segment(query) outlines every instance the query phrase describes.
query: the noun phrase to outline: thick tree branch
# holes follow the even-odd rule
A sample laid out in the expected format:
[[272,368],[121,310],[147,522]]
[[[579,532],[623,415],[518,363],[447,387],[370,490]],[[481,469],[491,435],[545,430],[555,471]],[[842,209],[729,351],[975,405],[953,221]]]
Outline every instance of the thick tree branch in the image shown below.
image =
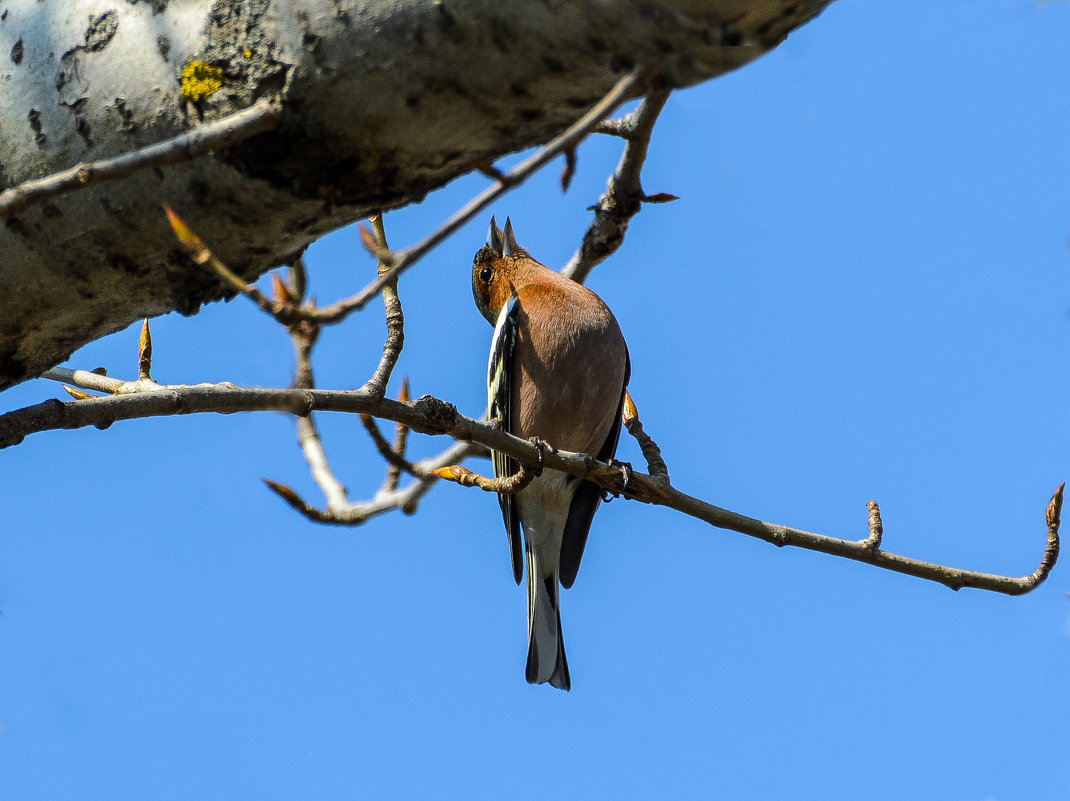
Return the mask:
[[317,410],[368,414],[400,423],[419,433],[451,436],[462,443],[476,442],[514,457],[521,463],[534,467],[541,460],[545,466],[593,481],[608,491],[635,500],[665,506],[718,527],[735,531],[781,546],[791,545],[858,561],[943,584],[954,589],[969,587],[1015,595],[1026,593],[1038,586],[1053,568],[1059,552],[1058,526],[1064,486],[1058,487],[1046,511],[1047,543],[1040,565],[1028,576],[1015,577],[958,569],[884,551],[874,546],[872,534],[860,540],[846,540],[761,521],[713,505],[674,489],[666,480],[637,472],[622,473],[619,464],[600,463],[589,455],[539,448],[492,425],[459,414],[452,405],[428,396],[405,403],[379,397],[365,388],[353,391],[249,388],[226,385],[203,384],[188,386],[168,386],[141,392],[68,402],[52,400],[0,416],[0,449],[20,443],[26,436],[40,431],[94,426],[104,429],[118,420],[205,412],[232,413],[242,411],[276,410],[306,416]]
[[[688,86],[738,68],[780,44],[792,30],[818,14],[830,0],[634,0],[507,4],[478,0],[457,4],[407,0],[309,0],[233,4],[204,0],[170,3],[4,0],[0,35],[0,83],[0,141],[3,151],[0,190],[23,186],[6,197],[0,234],[0,295],[6,299],[0,318],[0,388],[39,374],[87,342],[141,318],[174,310],[187,314],[233,290],[207,271],[193,271],[157,217],[143,212],[148,202],[165,202],[180,211],[243,282],[296,258],[315,238],[372,213],[409,204],[479,164],[546,142],[566,129],[619,78],[622,65],[655,64],[670,86]],[[265,131],[240,141],[222,138],[177,155],[221,120],[236,121],[264,97],[280,98],[282,123],[265,116]],[[218,8],[241,7],[241,25],[230,24]],[[76,191],[94,169],[110,180],[95,180],[92,191]],[[200,69],[214,72],[213,80],[190,83]]]

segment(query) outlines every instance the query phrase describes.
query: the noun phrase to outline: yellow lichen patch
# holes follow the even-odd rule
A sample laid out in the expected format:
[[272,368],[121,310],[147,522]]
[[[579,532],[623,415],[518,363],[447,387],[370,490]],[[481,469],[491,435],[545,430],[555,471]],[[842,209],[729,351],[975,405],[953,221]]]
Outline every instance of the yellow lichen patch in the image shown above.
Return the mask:
[[221,69],[210,66],[200,61],[195,60],[186,63],[182,68],[181,75],[180,95],[196,102],[205,99],[220,88],[223,83]]

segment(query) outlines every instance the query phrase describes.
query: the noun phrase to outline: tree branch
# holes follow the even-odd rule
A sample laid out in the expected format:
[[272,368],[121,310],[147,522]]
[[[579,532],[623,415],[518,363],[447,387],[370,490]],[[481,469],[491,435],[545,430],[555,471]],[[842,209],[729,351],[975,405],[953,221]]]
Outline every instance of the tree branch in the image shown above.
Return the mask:
[[676,198],[667,194],[649,196],[644,193],[641,184],[641,173],[654,125],[671,92],[670,88],[655,86],[650,89],[641,104],[633,111],[618,120],[603,121],[596,130],[603,133],[612,133],[625,139],[626,143],[617,167],[608,180],[606,188],[593,208],[595,215],[586,232],[579,248],[560,272],[582,284],[590,271],[617,250],[623,241],[630,219],[639,212],[643,201],[662,202]]
[[372,518],[398,509],[407,516],[415,513],[422,498],[439,479],[429,475],[436,469],[479,454],[483,449],[474,443],[456,442],[437,456],[415,463],[414,468],[428,476],[413,482],[401,489],[385,487],[379,491],[369,500],[360,502],[348,502],[344,507],[334,511],[320,510],[305,503],[292,489],[265,479],[266,484],[293,508],[311,521],[324,524],[347,526],[362,525]]
[[143,170],[181,163],[235,144],[258,134],[278,128],[282,121],[282,105],[277,99],[265,97],[258,100],[251,106],[168,139],[109,159],[79,164],[69,169],[23,183],[0,192],[0,220],[14,217],[32,206],[93,185],[124,178]]
[[[874,546],[871,524],[870,536],[859,540],[846,540],[761,521],[723,509],[674,489],[666,480],[635,472],[622,473],[619,464],[600,463],[589,455],[537,447],[492,425],[459,414],[453,405],[426,395],[406,404],[377,396],[370,390],[259,389],[224,385],[202,384],[189,386],[167,386],[129,394],[65,402],[51,400],[0,416],[0,448],[7,448],[40,431],[94,426],[103,429],[119,420],[190,413],[276,410],[306,416],[315,411],[363,413],[401,423],[419,433],[453,436],[465,453],[471,441],[504,453],[531,467],[539,464],[590,480],[612,493],[643,502],[665,506],[718,527],[735,531],[781,546],[790,545],[855,560],[895,572],[903,573],[958,589],[968,587],[1015,595],[1026,593],[1041,584],[1057,561],[1059,549],[1058,527],[1064,486],[1055,491],[1046,511],[1047,545],[1038,568],[1028,576],[1012,577],[948,567],[884,551]],[[320,522],[344,522],[331,518]]]

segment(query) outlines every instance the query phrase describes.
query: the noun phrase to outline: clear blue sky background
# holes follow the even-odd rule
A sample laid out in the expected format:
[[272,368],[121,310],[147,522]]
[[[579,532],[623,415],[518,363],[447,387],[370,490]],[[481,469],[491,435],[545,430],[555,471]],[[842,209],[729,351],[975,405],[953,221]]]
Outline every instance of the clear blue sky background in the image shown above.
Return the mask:
[[[1070,794],[1070,564],[1065,560],[1038,591],[1021,599],[943,586],[710,528],[671,511],[618,501],[600,509],[576,586],[563,596],[563,623],[574,688],[570,694],[524,683],[525,593],[512,584],[497,503],[482,492],[440,485],[412,518],[394,514],[355,530],[316,527],[293,513],[259,483],[262,476],[285,482],[319,502],[284,414],[131,421],[100,430],[39,434],[0,456],[4,504],[0,554],[0,798],[13,800],[467,798],[931,799],[1065,801]],[[776,51],[737,73],[672,96],[656,133],[644,184],[682,197],[638,216],[622,249],[589,280],[615,311],[632,348],[632,393],[680,488],[742,513],[842,537],[864,536],[868,498],[882,502],[888,550],[968,568],[1018,575],[1033,571],[1044,547],[1043,510],[1053,489],[1070,476],[1067,353],[1070,336],[1070,3],[1026,0],[840,0]],[[469,266],[486,229],[485,216],[454,237],[402,280],[408,339],[397,377],[480,415],[490,329],[470,301]],[[292,365],[287,337],[243,299],[153,321],[157,380],[287,385]],[[519,240],[549,265],[562,265],[577,245],[620,143],[603,137],[582,146],[575,186],[562,196],[554,167],[492,207],[514,221]],[[354,387],[370,374],[382,336],[382,314],[374,309],[323,335],[315,362],[321,386]],[[356,420],[334,415],[320,419],[331,461],[355,498],[368,497],[381,482],[382,465]],[[312,291],[323,301],[355,291],[374,270],[350,229],[311,248]],[[486,183],[477,175],[386,218],[392,244],[411,244]],[[136,369],[136,328],[86,347],[70,363],[129,377]],[[2,395],[4,410],[63,395],[56,384],[37,380]],[[413,437],[415,455],[438,452],[445,440]],[[620,455],[639,462],[637,447],[625,437]]]

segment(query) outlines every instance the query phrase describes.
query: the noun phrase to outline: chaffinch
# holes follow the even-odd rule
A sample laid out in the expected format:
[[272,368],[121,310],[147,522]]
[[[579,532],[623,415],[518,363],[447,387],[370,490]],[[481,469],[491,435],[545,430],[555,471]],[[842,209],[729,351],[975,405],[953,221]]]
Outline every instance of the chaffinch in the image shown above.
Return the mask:
[[[488,369],[488,414],[507,431],[522,438],[537,438],[559,449],[592,454],[604,461],[613,457],[620,434],[622,405],[630,368],[627,346],[614,316],[596,293],[539,263],[516,243],[510,220],[500,232],[492,218],[486,244],[475,254],[472,276],[474,298],[483,316],[495,326]],[[575,580],[591,523],[602,494],[598,485],[547,468],[515,495],[499,493],[515,581],[520,584],[523,568],[520,546],[522,528],[528,580],[528,650],[525,676],[529,683],[545,683],[568,691],[570,679],[563,646],[559,609],[559,584],[569,589]],[[492,452],[495,477],[512,475],[519,466],[504,454]]]

